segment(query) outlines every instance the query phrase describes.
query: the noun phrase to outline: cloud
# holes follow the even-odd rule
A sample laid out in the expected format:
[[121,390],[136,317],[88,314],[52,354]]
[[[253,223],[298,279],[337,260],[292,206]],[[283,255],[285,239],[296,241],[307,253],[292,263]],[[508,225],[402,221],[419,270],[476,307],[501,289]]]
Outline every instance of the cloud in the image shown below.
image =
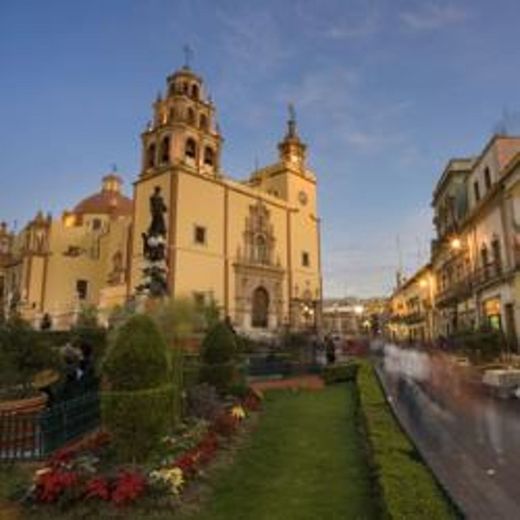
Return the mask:
[[295,13],[305,27],[307,32],[317,36],[333,40],[348,40],[364,38],[377,33],[380,27],[380,13],[374,2],[367,2],[367,0],[350,0],[348,10],[344,8],[343,0],[337,1],[332,0],[320,2],[318,9],[315,1],[301,0],[294,3]]
[[442,5],[430,3],[415,10],[405,11],[400,13],[400,21],[408,28],[415,31],[428,31],[440,29],[455,24],[465,21],[470,16],[468,12],[458,7],[451,5]]
[[222,37],[223,48],[235,64],[236,72],[240,71],[240,66],[254,67],[256,72],[265,71],[270,72],[278,65],[290,57],[291,53],[288,46],[284,44],[283,37],[279,29],[277,21],[270,11],[257,11],[249,9],[240,11],[234,11],[219,9],[217,13],[217,18],[223,26]]

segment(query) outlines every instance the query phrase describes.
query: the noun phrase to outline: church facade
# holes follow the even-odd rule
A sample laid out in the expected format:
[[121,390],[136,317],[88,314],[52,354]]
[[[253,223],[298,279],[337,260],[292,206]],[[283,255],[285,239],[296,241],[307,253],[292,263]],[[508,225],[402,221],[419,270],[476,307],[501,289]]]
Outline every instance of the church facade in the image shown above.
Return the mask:
[[142,277],[143,251],[141,236],[145,233],[150,221],[149,200],[158,187],[167,208],[167,243],[168,285],[171,296],[190,296],[199,302],[214,300],[239,330],[276,329],[286,325],[294,329],[316,325],[319,320],[321,297],[320,221],[317,213],[316,194],[316,175],[306,167],[306,147],[298,137],[294,118],[290,117],[286,135],[278,145],[279,159],[275,164],[254,171],[246,181],[238,182],[225,175],[221,168],[221,151],[223,139],[215,122],[215,107],[206,95],[202,79],[186,67],[168,77],[165,95],[158,97],[153,107],[153,121],[142,135],[142,169],[134,187],[133,245],[128,292],[133,294]]
[[[150,225],[150,199],[155,194],[161,197],[165,205],[167,285],[171,297],[189,297],[201,304],[213,301],[237,328],[246,332],[319,327],[322,293],[320,241],[320,221],[317,211],[316,175],[306,166],[306,145],[299,139],[293,114],[289,119],[285,136],[278,145],[278,162],[256,170],[244,181],[236,181],[225,174],[221,167],[222,136],[215,122],[215,107],[206,94],[202,79],[189,68],[184,67],[167,78],[166,92],[153,103],[153,119],[142,135],[142,157],[141,170],[134,184],[132,200],[118,201],[126,210],[116,218],[105,209],[104,246],[98,251],[98,265],[91,274],[78,266],[71,279],[64,280],[51,299],[40,298],[34,315],[53,314],[52,302],[63,301],[64,306],[78,305],[78,280],[93,281],[87,301],[107,311],[133,297],[143,280],[143,268],[145,264],[143,239]],[[85,226],[94,216],[77,220],[75,211],[62,217],[60,227],[53,234],[60,237],[58,250],[52,250],[52,240],[41,245],[49,256],[64,256],[73,224],[66,228],[67,218],[82,226],[86,241],[95,236],[96,230]],[[37,280],[22,282],[28,287],[36,286],[40,293],[50,291],[37,287],[50,281],[41,274]],[[16,284],[8,274],[4,286],[13,288]],[[4,293],[4,302],[13,297],[8,288]]]

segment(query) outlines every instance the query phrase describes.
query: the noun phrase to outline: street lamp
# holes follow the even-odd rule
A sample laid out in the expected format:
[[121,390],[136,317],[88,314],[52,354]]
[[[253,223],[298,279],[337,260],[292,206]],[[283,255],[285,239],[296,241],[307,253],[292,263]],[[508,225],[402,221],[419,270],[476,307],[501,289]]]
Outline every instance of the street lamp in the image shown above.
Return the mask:
[[461,249],[462,247],[462,243],[460,239],[461,238],[456,237],[452,239],[450,243],[450,246],[452,250],[457,251]]
[[361,305],[355,305],[354,307],[354,311],[356,315],[360,316],[362,315],[364,311],[364,307]]

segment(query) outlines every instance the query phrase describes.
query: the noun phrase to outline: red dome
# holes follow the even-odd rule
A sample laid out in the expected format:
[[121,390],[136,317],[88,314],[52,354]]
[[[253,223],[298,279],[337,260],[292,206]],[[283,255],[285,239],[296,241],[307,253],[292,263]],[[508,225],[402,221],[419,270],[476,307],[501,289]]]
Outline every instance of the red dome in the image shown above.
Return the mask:
[[78,214],[106,214],[114,216],[131,216],[133,211],[133,205],[132,200],[125,196],[120,191],[121,180],[116,176],[110,175],[103,178],[103,187],[101,191],[84,199],[74,208],[73,213]]

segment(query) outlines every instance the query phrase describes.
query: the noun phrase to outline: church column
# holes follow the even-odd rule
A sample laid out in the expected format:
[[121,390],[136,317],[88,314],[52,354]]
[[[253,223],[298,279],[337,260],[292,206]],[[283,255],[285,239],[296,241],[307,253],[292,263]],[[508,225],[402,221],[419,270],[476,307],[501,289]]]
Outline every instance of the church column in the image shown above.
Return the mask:
[[287,208],[287,222],[286,226],[287,238],[287,275],[288,285],[287,302],[288,324],[291,328],[293,323],[292,308],[292,255],[291,232],[291,210]]
[[228,237],[229,215],[229,191],[228,187],[224,184],[224,243],[223,247],[224,261],[224,310],[225,316],[228,316],[230,311],[229,306],[229,250]]

